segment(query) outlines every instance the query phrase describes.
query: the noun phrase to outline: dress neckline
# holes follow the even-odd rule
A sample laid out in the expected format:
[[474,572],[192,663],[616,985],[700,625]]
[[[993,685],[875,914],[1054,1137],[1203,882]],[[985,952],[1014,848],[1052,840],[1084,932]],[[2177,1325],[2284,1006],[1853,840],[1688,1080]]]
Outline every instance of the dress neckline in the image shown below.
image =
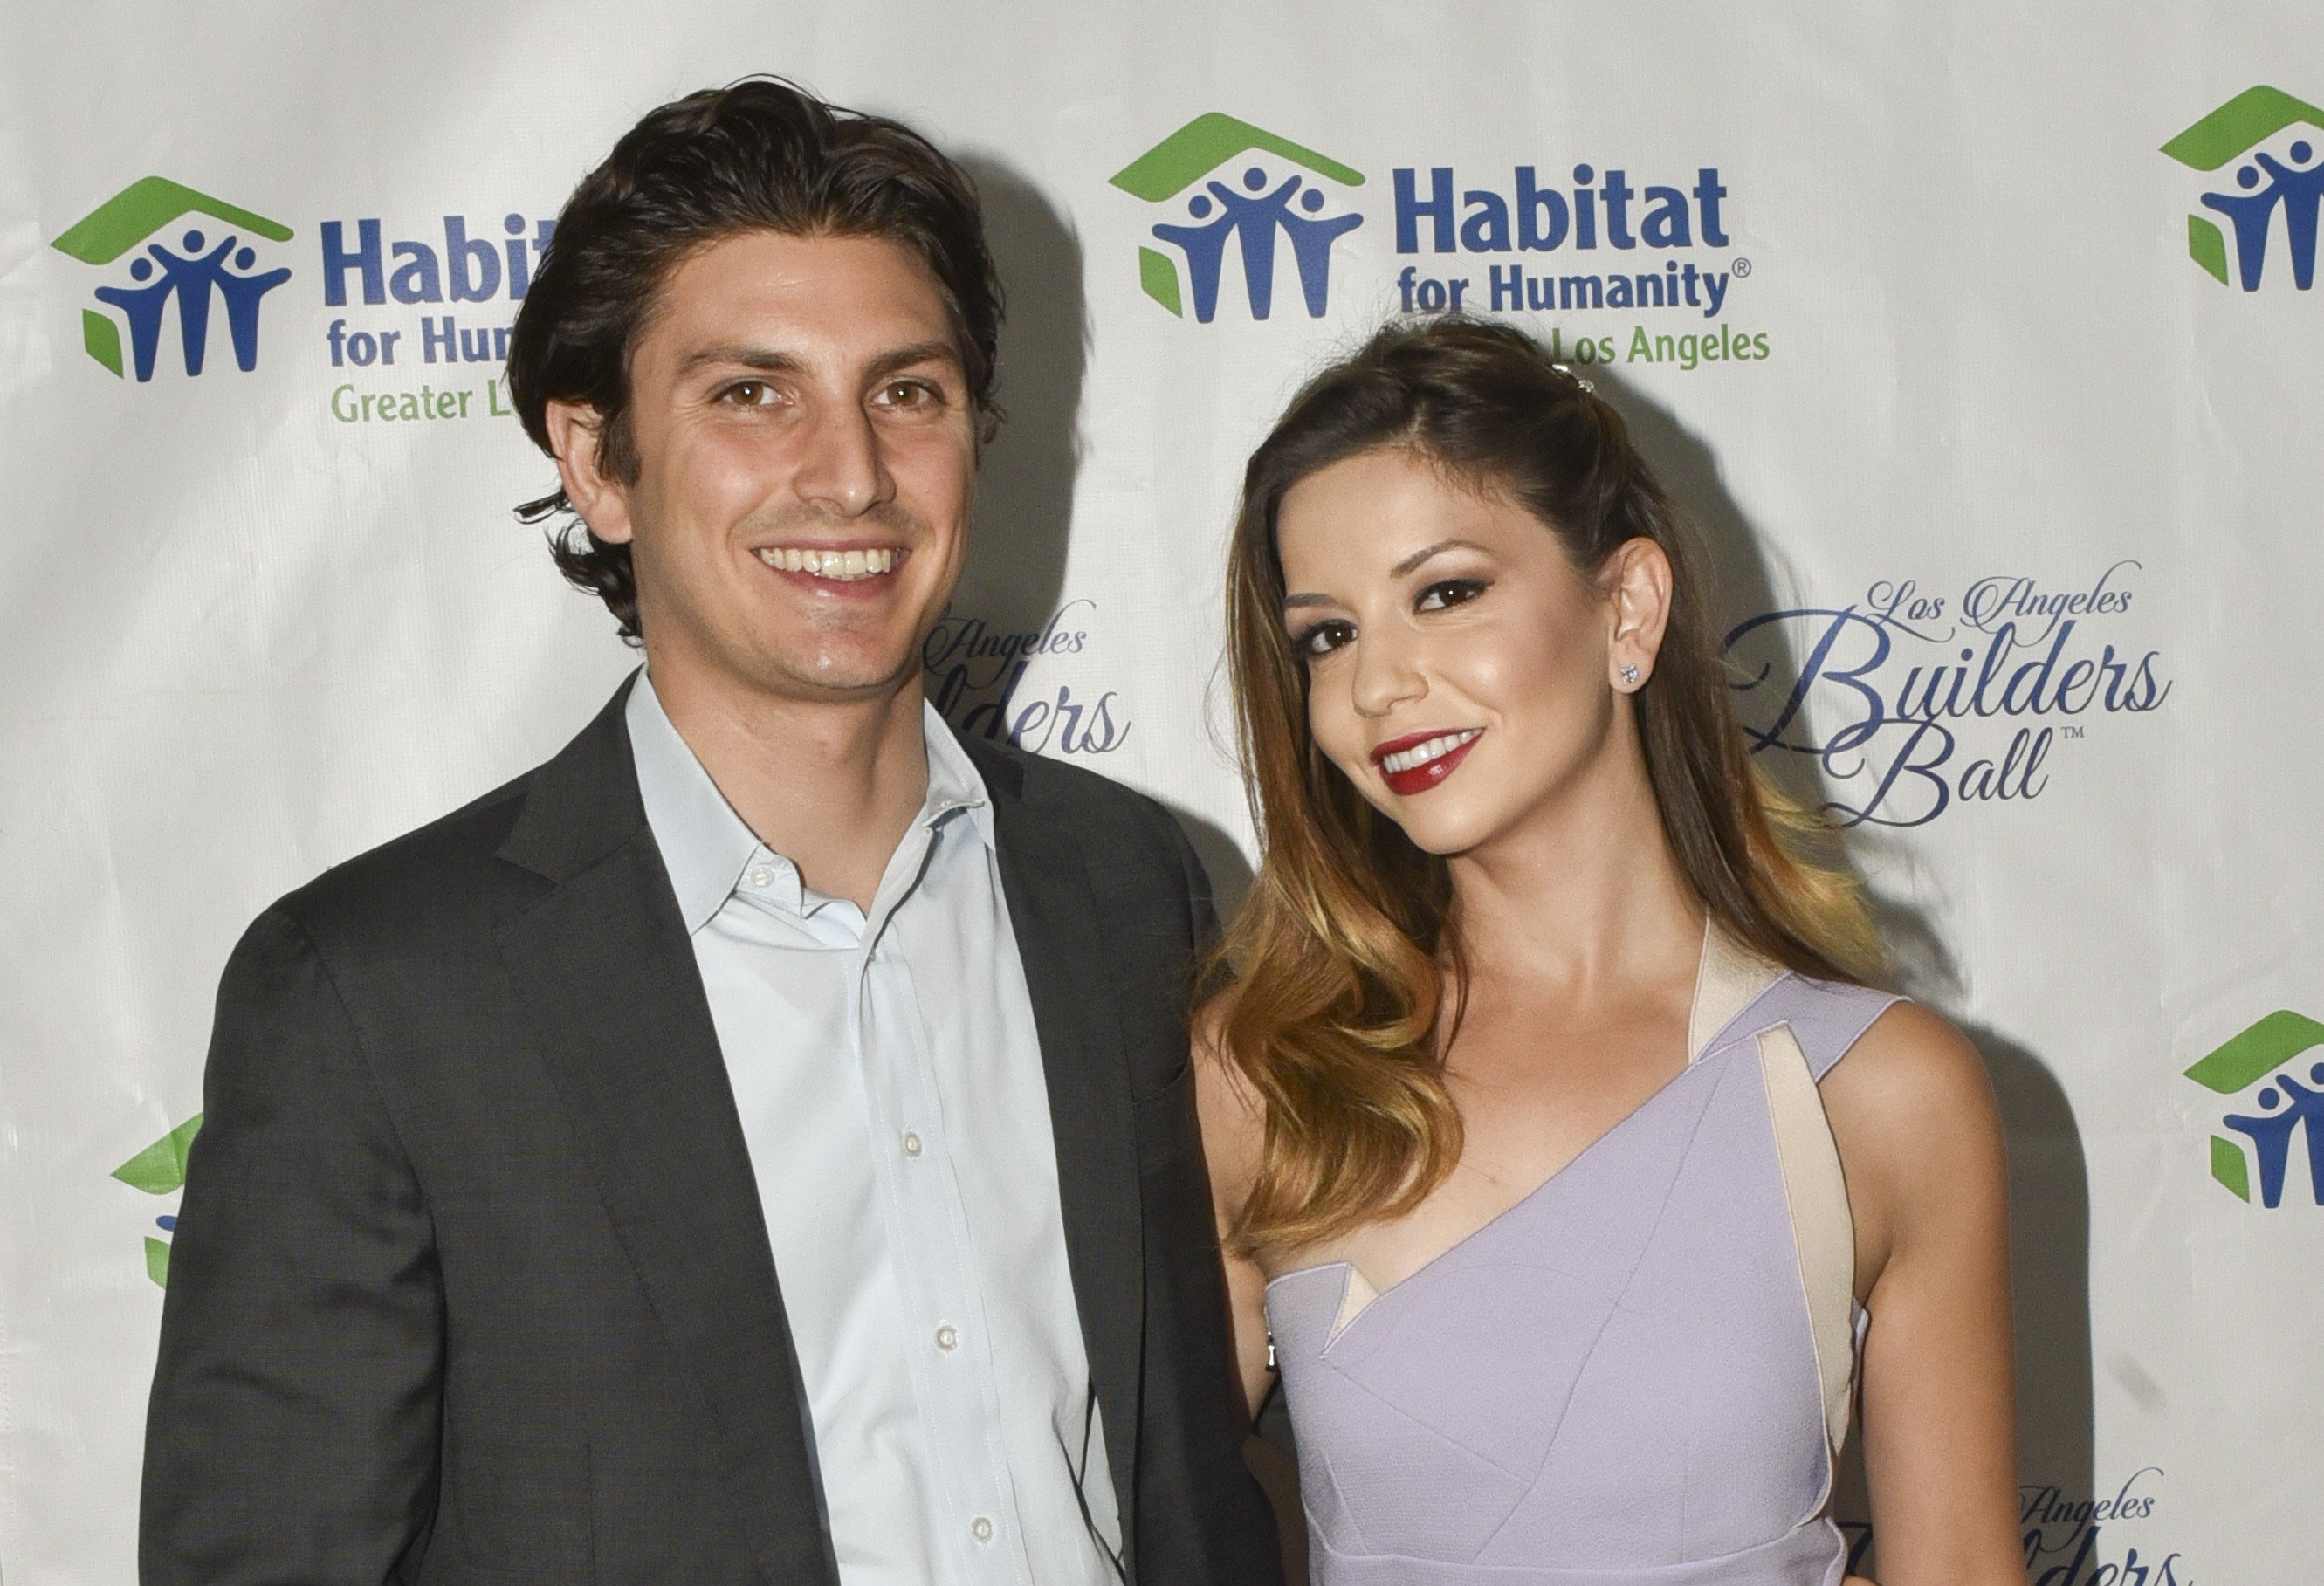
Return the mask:
[[1343,1303],[1326,1348],[1375,1303],[1406,1287],[1541,1198],[1567,1176],[1665,1098],[1696,1069],[1702,1058],[1786,972],[1738,945],[1707,916],[1689,1022],[1687,1059],[1683,1066],[1536,1185],[1384,1289],[1374,1285],[1351,1260],[1343,1258],[1312,1263],[1269,1278],[1266,1290],[1292,1279],[1333,1270],[1344,1270],[1352,1285],[1360,1282],[1370,1294],[1351,1314]]

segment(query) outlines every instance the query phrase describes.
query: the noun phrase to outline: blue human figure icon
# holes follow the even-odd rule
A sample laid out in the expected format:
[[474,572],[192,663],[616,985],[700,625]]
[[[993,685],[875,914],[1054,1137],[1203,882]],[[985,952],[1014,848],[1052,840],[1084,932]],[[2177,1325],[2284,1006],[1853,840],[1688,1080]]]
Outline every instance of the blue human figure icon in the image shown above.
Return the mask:
[[[1276,238],[1278,227],[1288,228],[1290,199],[1304,183],[1296,173],[1279,188],[1258,197],[1247,197],[1213,180],[1205,185],[1231,217],[1239,237],[1252,317],[1259,321],[1268,318],[1271,309]],[[1254,194],[1262,194],[1267,180],[1265,171],[1254,165],[1244,172],[1243,184]]]
[[224,262],[239,239],[230,235],[207,255],[200,254],[205,240],[199,230],[189,230],[181,241],[189,257],[175,255],[158,244],[149,244],[148,252],[177,286],[178,306],[187,374],[200,374],[205,361],[211,290],[224,275]]
[[140,382],[149,382],[153,374],[162,321],[170,297],[178,290],[178,281],[167,275],[156,280],[154,265],[149,259],[138,258],[128,266],[132,280],[150,283],[134,289],[101,285],[93,293],[99,300],[122,309],[129,321],[134,377]]
[[[2275,1077],[2274,1084],[2282,1089],[2290,1102],[2292,1113],[2305,1125],[2312,1189],[2317,1205],[2324,1207],[2324,1088],[2310,1090],[2285,1074]],[[2324,1062],[2311,1066],[2309,1078],[2320,1087],[2324,1087]]]
[[[2259,1092],[2255,1101],[2259,1111],[2255,1115],[2227,1114],[2222,1120],[2227,1127],[2251,1139],[2258,1161],[2263,1206],[2270,1209],[2280,1206],[2292,1131],[2302,1122],[2303,1112],[2297,1105],[2285,1105],[2285,1098],[2273,1083]],[[2310,1142],[2311,1161],[2315,1151],[2315,1136],[2311,1125]]]
[[2288,168],[2263,151],[2255,154],[2255,160],[2272,178],[2270,190],[2280,196],[2283,209],[2296,290],[2310,290],[2314,273],[2319,202],[2324,202],[2324,161],[2310,165],[2312,148],[2305,140],[2294,142],[2287,151],[2293,163]]
[[[1322,318],[1327,303],[1329,263],[1332,245],[1338,236],[1361,225],[1362,216],[1352,213],[1326,219],[1296,217],[1286,209],[1281,221],[1289,237],[1305,304],[1311,318]],[[1311,186],[1298,197],[1298,205],[1311,215],[1323,207],[1324,198],[1321,190]]]
[[[1236,215],[1224,213],[1205,226],[1155,225],[1151,234],[1179,247],[1186,257],[1197,322],[1209,324],[1214,318],[1226,239],[1237,224]],[[1199,193],[1189,199],[1188,211],[1197,221],[1208,217],[1213,207],[1212,199]]]
[[2201,195],[2200,203],[2228,217],[2235,230],[2241,286],[2246,291],[2256,290],[2260,283],[2269,231],[2274,208],[2286,196],[2279,184],[2257,192],[2250,192],[2259,182],[2259,171],[2254,164],[2241,166],[2235,178],[2237,186],[2247,190],[2244,195],[2209,193]]
[[288,280],[291,272],[282,267],[262,274],[248,273],[255,263],[254,251],[245,246],[234,254],[232,263],[240,274],[220,270],[215,281],[225,302],[230,337],[238,368],[246,373],[255,369],[260,300],[266,292]]

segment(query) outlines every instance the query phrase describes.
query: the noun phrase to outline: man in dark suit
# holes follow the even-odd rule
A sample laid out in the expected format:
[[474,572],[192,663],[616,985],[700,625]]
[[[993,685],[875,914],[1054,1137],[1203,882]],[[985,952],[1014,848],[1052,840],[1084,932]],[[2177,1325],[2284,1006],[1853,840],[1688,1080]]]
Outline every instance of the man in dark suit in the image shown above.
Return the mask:
[[758,79],[654,111],[576,191],[522,309],[509,356],[514,405],[560,470],[558,561],[642,642],[647,666],[561,754],[517,781],[292,893],[254,925],[226,969],[177,1240],[149,1426],[141,1561],[148,1582],[609,1581],[1204,1583],[1277,1580],[1274,1526],[1240,1458],[1219,1267],[1188,1077],[1181,977],[1212,923],[1203,873],[1167,813],[1088,773],[954,736],[920,696],[918,651],[958,580],[979,448],[990,431],[999,295],[966,178],[908,129]]

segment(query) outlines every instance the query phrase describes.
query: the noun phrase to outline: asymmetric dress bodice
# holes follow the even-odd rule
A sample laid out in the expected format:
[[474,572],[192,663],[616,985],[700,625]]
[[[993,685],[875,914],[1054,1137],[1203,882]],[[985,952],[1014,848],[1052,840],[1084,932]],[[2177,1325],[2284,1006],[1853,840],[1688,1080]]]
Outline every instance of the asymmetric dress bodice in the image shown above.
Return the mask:
[[1295,1429],[1315,1586],[1839,1586],[1846,1548],[1828,1513],[1835,1451],[1845,1436],[1863,1315],[1853,1305],[1853,1236],[1840,1163],[1815,1087],[1894,997],[1857,987],[1810,980],[1745,955],[1714,935],[1706,945],[1684,1071],[1525,1199],[1402,1281],[1377,1294],[1351,1265],[1337,1261],[1282,1274],[1268,1286],[1267,1307]]

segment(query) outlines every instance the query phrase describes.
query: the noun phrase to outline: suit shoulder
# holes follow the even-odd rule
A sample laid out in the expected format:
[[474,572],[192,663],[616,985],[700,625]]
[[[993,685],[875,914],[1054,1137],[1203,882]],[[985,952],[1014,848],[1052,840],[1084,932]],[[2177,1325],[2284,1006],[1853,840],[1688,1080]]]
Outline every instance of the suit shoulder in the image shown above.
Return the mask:
[[1096,832],[1102,842],[1150,845],[1176,863],[1178,847],[1184,840],[1174,816],[1156,799],[1103,774],[1085,767],[1003,745],[972,742],[970,752],[988,779],[995,774],[996,762],[1019,779],[1026,801]]
[[526,874],[496,857],[517,819],[534,773],[530,771],[451,812],[335,866],[278,901],[271,911],[294,921],[320,945],[352,936],[369,936],[401,921],[423,928],[443,925],[447,912],[489,900],[497,891],[522,885]]

